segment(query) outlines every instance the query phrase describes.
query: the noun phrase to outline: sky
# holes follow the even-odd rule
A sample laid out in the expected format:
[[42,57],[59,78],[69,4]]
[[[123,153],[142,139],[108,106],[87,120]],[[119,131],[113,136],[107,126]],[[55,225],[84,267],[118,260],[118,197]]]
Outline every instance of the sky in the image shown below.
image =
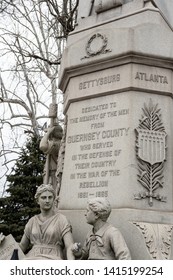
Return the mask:
[[[25,49],[28,50],[39,55],[37,47],[38,43],[36,37],[40,40],[41,49],[46,52],[45,41],[50,43],[48,51],[52,59],[58,57],[58,48],[51,36],[44,39],[42,38],[42,34],[39,28],[37,30],[35,22],[36,18],[29,24],[26,19],[20,19],[19,22],[14,21],[10,15],[6,17],[1,17],[0,24],[0,74],[6,91],[2,90],[3,87],[1,82],[1,89],[0,96],[7,94],[8,98],[18,99],[24,101],[30,107],[29,99],[27,97],[27,93],[26,80],[21,70],[22,68],[22,58],[18,52],[14,56],[9,50],[10,44],[18,51],[17,44],[17,38]],[[23,107],[15,104],[11,104],[11,108],[5,103],[0,103],[0,149],[2,153],[2,147],[4,146],[6,151],[8,150],[12,151],[8,155],[7,161],[9,161],[8,167],[10,172],[11,168],[13,165],[12,160],[18,158],[17,152],[19,151],[18,146],[22,147],[26,140],[26,135],[23,130],[29,129],[30,122],[23,117],[21,118],[13,118],[12,115],[27,114]],[[44,70],[44,63],[39,62],[40,67],[38,71],[38,65],[32,60],[28,60],[27,69],[27,74],[31,80],[30,87],[35,90],[30,91],[30,97],[35,100],[36,105],[34,109],[37,117],[41,117],[38,120],[40,127],[43,126],[46,120],[49,126],[50,120],[48,117],[49,106],[52,101],[52,93],[50,85],[50,80],[40,68]],[[7,170],[4,164],[4,157],[0,157],[0,196],[2,195],[5,178],[3,176]],[[57,101],[59,104],[59,115],[62,116],[62,94],[57,94]],[[32,28],[32,23],[34,23],[34,28],[36,28],[36,36],[34,37]],[[3,122],[3,119],[8,120],[8,124]],[[12,33],[18,34],[14,39]],[[48,76],[54,75],[53,70]],[[15,69],[20,70],[18,73]],[[23,125],[21,128],[21,121]],[[23,27],[19,24],[22,23]],[[41,134],[44,133],[40,130]]]

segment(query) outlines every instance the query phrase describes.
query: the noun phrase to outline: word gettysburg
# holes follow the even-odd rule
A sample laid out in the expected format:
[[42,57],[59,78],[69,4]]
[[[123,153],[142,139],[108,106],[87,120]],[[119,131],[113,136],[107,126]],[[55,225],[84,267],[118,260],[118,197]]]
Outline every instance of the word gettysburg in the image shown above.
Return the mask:
[[119,82],[120,80],[120,74],[116,74],[116,75],[107,76],[96,79],[90,80],[83,82],[79,83],[79,90],[82,90],[87,89],[92,87],[101,86],[107,84],[116,83],[114,82]]

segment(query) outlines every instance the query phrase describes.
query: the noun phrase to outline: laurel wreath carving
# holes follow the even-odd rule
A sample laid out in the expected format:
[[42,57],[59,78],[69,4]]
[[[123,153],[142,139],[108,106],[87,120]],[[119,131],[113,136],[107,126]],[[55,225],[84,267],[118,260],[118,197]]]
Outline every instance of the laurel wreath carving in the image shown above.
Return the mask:
[[[108,42],[108,40],[106,36],[99,33],[95,33],[97,34],[92,35],[90,39],[88,41],[85,48],[87,54],[88,55],[84,57],[81,59],[90,58],[88,57],[93,57],[100,54],[104,54],[108,52],[112,52],[111,51],[110,49],[106,49]],[[102,44],[101,45],[96,51],[92,50],[92,45],[93,41],[97,38],[99,38],[100,39]]]

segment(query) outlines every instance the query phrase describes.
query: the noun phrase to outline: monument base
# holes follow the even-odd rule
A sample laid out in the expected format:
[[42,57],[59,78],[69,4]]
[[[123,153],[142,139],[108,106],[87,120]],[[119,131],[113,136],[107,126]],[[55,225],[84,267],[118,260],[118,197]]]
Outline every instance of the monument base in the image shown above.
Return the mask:
[[[149,210],[147,211],[132,209],[112,209],[110,217],[108,221],[110,223],[119,229],[123,234],[123,236],[131,253],[132,260],[167,260],[165,259],[172,260],[173,258],[173,240],[171,241],[172,232],[173,228],[173,214],[170,212],[161,212]],[[91,226],[86,223],[85,214],[85,210],[66,210],[60,211],[67,217],[71,224],[73,229],[74,242],[79,242],[83,245],[88,231],[91,229]]]

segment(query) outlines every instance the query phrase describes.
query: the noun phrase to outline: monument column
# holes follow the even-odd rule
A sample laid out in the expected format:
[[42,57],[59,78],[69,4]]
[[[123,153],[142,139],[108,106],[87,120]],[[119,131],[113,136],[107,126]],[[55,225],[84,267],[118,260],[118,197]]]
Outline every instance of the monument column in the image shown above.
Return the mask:
[[[78,23],[75,30],[69,35],[68,42],[63,57],[59,85],[64,94],[64,113],[67,117],[67,128],[66,132],[64,165],[60,193],[60,209],[65,212],[72,224],[75,241],[83,242],[89,227],[85,221],[84,213],[88,199],[94,197],[104,197],[108,198],[112,206],[110,221],[113,225],[119,228],[123,235],[131,252],[132,259],[173,259],[172,241],[173,219],[173,112],[173,71],[173,31],[169,13],[173,5],[168,1],[159,1],[133,0],[101,1],[91,1],[91,6],[86,8],[91,12],[83,11],[83,17],[79,12]],[[79,11],[82,11],[84,1],[80,1]],[[171,7],[166,10],[168,3]]]

